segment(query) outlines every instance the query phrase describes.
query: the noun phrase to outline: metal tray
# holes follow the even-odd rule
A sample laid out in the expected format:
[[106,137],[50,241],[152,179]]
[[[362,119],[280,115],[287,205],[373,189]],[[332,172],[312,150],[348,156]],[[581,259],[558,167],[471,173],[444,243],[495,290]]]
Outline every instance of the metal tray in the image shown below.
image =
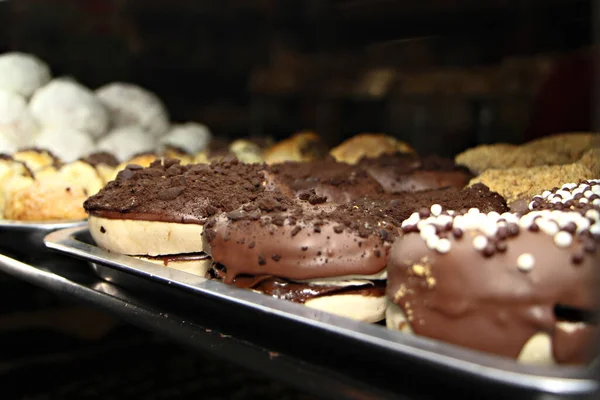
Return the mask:
[[54,252],[49,251],[44,243],[44,237],[49,233],[56,230],[75,227],[84,226],[87,224],[86,220],[66,220],[44,221],[26,221],[4,220],[0,219],[0,252],[13,255],[27,262],[34,262],[51,258],[61,257]]
[[408,335],[379,326],[354,321],[227,285],[183,272],[162,267],[126,256],[110,252],[95,246],[86,226],[54,231],[44,241],[49,248],[119,272],[130,277],[128,284],[142,286],[144,281],[158,282],[175,296],[182,291],[193,294],[193,300],[200,310],[215,310],[204,317],[211,319],[225,319],[237,314],[237,321],[228,321],[235,334],[257,341],[268,340],[276,342],[287,352],[294,352],[293,346],[299,347],[296,357],[318,359],[320,364],[343,370],[363,383],[378,385],[389,393],[400,393],[410,386],[423,393],[433,388],[446,388],[458,396],[462,390],[465,395],[490,398],[497,396],[515,398],[592,398],[597,394],[598,386],[594,369],[579,367],[542,367],[517,364],[512,360],[469,350],[430,339]]

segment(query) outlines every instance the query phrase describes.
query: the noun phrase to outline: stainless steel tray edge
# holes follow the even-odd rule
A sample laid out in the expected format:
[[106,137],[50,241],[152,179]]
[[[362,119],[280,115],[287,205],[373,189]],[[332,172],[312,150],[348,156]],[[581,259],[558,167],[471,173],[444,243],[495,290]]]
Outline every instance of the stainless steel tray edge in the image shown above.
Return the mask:
[[565,395],[586,395],[595,392],[598,388],[593,369],[577,367],[552,367],[530,366],[518,364],[511,360],[461,348],[425,338],[407,335],[378,326],[354,321],[326,313],[310,309],[301,305],[275,299],[176,270],[165,268],[130,257],[110,252],[76,239],[76,236],[86,232],[88,228],[79,226],[55,231],[47,235],[44,241],[47,247],[59,252],[128,273],[194,292],[199,295],[215,298],[303,324],[307,324],[317,329],[363,342],[382,349],[397,357],[404,357],[427,362],[438,367],[448,368],[454,371],[500,384],[552,394]]

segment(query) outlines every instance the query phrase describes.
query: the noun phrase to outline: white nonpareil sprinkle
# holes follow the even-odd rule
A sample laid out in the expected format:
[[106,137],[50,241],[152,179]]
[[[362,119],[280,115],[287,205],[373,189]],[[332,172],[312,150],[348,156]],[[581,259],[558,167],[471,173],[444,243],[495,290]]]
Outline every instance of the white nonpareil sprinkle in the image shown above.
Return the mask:
[[441,238],[438,242],[435,248],[438,252],[444,254],[449,252],[451,248],[451,241],[445,238]]
[[479,235],[473,239],[473,245],[476,250],[481,251],[486,247],[488,243],[488,239],[485,236]]
[[438,204],[433,204],[430,208],[431,214],[434,216],[439,216],[442,212],[442,206]]
[[525,253],[520,255],[517,259],[517,265],[518,269],[524,272],[527,272],[533,269],[535,262],[534,256],[528,253]]
[[597,210],[591,209],[587,211],[585,215],[586,217],[595,220],[599,220],[600,218],[600,212]]
[[542,232],[546,233],[547,235],[554,236],[559,231],[559,227],[558,226],[554,221],[541,218],[538,218],[536,222],[536,223]]
[[573,239],[572,235],[567,232],[563,231],[561,231],[554,235],[554,242],[557,246],[562,248],[569,247],[572,243]]
[[423,239],[427,240],[430,237],[432,237],[436,235],[436,230],[434,226],[432,225],[424,225],[420,230],[420,235]]
[[566,183],[568,184],[564,184],[562,187],[563,190],[568,190],[570,191],[576,188],[578,185],[574,183]]
[[595,236],[600,235],[600,223],[598,222],[597,222],[589,228],[590,233]]
[[584,192],[584,196],[587,198],[591,197],[594,193],[590,190],[588,190]]
[[579,203],[587,204],[588,203],[588,199],[584,197],[580,199],[579,198]]
[[542,197],[545,199],[546,198],[552,194],[550,191],[547,190],[542,193]]
[[427,247],[432,250],[435,250],[440,240],[438,236],[432,235],[434,236],[428,236],[426,239],[425,238]]
[[600,199],[597,199],[593,200],[592,204],[595,206],[600,206]]

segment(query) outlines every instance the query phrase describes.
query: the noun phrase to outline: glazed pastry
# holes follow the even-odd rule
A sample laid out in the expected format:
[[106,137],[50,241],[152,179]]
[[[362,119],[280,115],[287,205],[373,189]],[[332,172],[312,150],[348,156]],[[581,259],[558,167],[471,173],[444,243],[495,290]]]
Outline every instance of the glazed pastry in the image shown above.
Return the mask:
[[12,158],[17,161],[25,163],[30,170],[35,173],[43,169],[51,167],[59,168],[62,163],[60,159],[54,154],[51,151],[39,148],[27,148],[13,153]]
[[384,134],[368,133],[364,133],[353,136],[330,151],[330,155],[334,157],[338,162],[342,162],[350,164],[357,164],[362,158],[376,158],[386,154],[403,153],[414,153],[414,150],[406,143]]
[[395,193],[450,187],[461,188],[465,187],[473,176],[467,169],[456,165],[450,160],[435,156],[419,157],[415,155],[398,153],[385,155],[375,158],[363,158],[357,165],[369,173],[383,188],[386,193]]
[[256,200],[228,213],[217,215],[206,223],[204,236],[204,248],[218,265],[213,268],[212,275],[228,284],[250,289],[274,297],[301,303],[307,306],[362,321],[375,322],[383,319],[386,306],[383,290],[389,246],[395,235],[396,229],[388,220],[373,216],[369,212],[358,207],[325,205],[315,207],[315,202],[297,201],[269,192],[262,192]]
[[106,152],[98,152],[87,155],[88,156],[80,160],[94,167],[99,175],[102,179],[105,184],[112,180],[116,177],[116,171],[119,164],[118,160],[115,156],[110,153]]
[[446,211],[439,205],[434,205],[425,213],[415,213],[401,224],[405,235],[393,245],[389,259],[387,295],[392,304],[387,311],[387,324],[389,328],[420,335],[533,364],[580,364],[590,362],[593,353],[591,346],[597,331],[592,318],[597,307],[598,267],[600,263],[600,224],[597,210],[587,212],[550,210],[533,211],[521,216],[511,213],[483,213],[474,208],[463,214]]
[[0,219],[4,219],[4,212],[7,192],[17,191],[24,187],[28,186],[33,183],[33,174],[29,168],[22,162],[14,160],[11,156],[2,154],[0,154]]

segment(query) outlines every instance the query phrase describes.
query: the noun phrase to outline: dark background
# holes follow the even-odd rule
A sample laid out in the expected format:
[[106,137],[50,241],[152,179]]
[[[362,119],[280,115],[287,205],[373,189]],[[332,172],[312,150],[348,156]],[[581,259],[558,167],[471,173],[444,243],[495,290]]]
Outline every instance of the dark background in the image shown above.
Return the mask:
[[[55,75],[71,75],[92,88],[114,80],[135,82],[156,92],[166,102],[174,121],[200,120],[221,136],[270,135],[281,138],[301,129],[314,129],[332,144],[361,131],[387,132],[414,144],[418,150],[450,155],[476,143],[503,141],[517,142],[553,131],[590,129],[589,113],[575,116],[568,122],[550,121],[542,128],[536,128],[549,112],[535,113],[537,103],[564,96],[564,87],[576,86],[580,90],[556,107],[565,115],[590,106],[591,80],[556,84],[540,101],[539,96],[549,77],[567,61],[591,54],[592,0],[259,0],[230,0],[208,1],[180,0],[23,0],[1,2],[0,50],[17,50],[35,53],[49,63]],[[585,61],[560,76],[580,75],[591,68]]]

